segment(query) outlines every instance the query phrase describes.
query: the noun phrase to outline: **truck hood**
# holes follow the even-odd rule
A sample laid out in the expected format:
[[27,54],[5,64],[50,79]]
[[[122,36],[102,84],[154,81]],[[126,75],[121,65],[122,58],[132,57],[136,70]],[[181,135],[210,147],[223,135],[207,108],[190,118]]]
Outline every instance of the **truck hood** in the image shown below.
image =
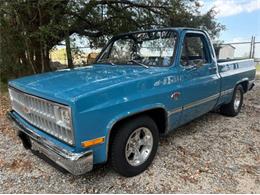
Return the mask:
[[107,88],[112,86],[121,84],[138,79],[143,78],[152,74],[162,72],[163,68],[151,68],[147,69],[143,67],[135,66],[126,66],[122,65],[118,66],[104,65],[96,65],[94,66],[88,66],[80,68],[72,69],[67,69],[59,71],[46,73],[20,78],[9,82],[9,85],[25,92],[56,101],[59,99],[64,100],[68,102],[72,101],[79,96],[83,94],[90,93]]

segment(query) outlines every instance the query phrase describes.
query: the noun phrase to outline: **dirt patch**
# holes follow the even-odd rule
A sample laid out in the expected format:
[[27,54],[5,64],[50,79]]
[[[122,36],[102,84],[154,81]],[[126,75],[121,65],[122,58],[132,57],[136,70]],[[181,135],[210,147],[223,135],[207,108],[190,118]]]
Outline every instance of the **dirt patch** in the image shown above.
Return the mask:
[[28,160],[16,159],[10,164],[6,164],[5,167],[8,169],[10,169],[10,171],[20,171],[24,170],[25,171],[30,171],[32,167],[31,163],[32,162]]

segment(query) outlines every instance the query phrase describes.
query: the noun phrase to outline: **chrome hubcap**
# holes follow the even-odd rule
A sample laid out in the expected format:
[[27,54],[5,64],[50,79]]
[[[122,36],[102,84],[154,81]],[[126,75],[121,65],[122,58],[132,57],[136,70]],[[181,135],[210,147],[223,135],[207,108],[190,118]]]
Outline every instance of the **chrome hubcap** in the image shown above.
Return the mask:
[[234,106],[235,111],[237,111],[240,105],[241,99],[241,94],[239,90],[237,90],[235,95]]
[[134,131],[130,136],[128,139],[125,149],[125,156],[128,163],[133,166],[137,166],[143,164],[148,158],[152,150],[153,144],[153,136],[151,132],[148,128],[144,127],[142,127],[135,130]]

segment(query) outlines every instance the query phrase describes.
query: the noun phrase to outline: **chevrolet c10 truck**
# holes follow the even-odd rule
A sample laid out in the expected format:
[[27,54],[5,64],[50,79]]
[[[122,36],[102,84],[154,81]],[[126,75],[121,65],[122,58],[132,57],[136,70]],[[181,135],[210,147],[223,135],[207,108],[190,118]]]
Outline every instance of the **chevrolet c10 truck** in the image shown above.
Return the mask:
[[25,148],[37,151],[50,159],[69,172],[75,175],[80,175],[92,170],[94,165],[110,162],[113,168],[122,175],[127,177],[134,176],[144,171],[151,164],[157,151],[159,136],[165,135],[182,125],[210,111],[218,111],[222,114],[233,117],[239,113],[242,105],[244,94],[253,88],[256,70],[253,59],[237,60],[223,60],[217,61],[214,49],[207,33],[201,30],[186,28],[168,28],[164,29],[141,31],[123,34],[113,37],[100,53],[95,62],[89,66],[67,69],[20,78],[9,82],[9,91],[12,108],[8,115],[18,129],[18,134]]

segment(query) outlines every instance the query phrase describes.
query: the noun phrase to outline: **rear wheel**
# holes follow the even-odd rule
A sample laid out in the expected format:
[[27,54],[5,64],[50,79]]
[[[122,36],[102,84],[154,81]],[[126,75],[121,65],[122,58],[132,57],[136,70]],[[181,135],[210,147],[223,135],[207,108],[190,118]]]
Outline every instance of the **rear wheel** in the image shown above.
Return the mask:
[[129,177],[137,175],[146,170],[153,160],[157,150],[158,144],[158,138],[159,136],[158,129],[155,123],[150,117],[146,116],[141,116],[128,121],[121,126],[117,131],[114,137],[111,147],[111,163],[113,168],[120,174],[124,176]]
[[227,116],[231,116],[233,117],[237,115],[240,111],[243,104],[243,97],[244,93],[243,88],[241,85],[237,85],[234,91],[231,102],[229,104],[223,105],[220,109],[221,113]]

